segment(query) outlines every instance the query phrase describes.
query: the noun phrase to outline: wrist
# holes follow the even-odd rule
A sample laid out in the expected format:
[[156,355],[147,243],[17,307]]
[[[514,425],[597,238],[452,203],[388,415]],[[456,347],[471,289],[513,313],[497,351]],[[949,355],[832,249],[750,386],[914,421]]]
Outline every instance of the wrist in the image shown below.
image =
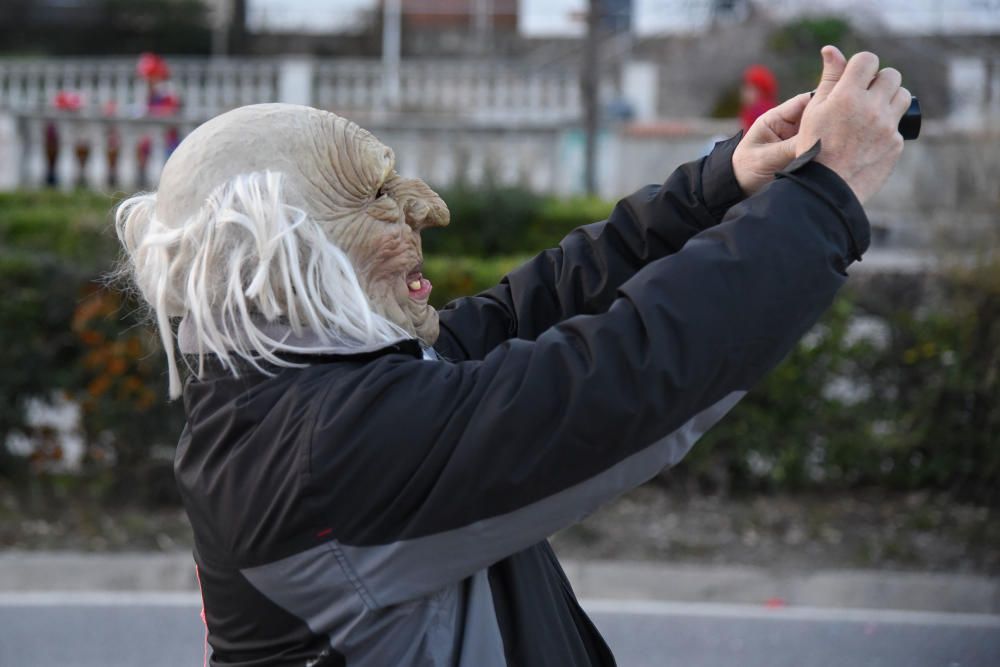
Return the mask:
[[702,195],[706,208],[720,221],[727,210],[747,196],[735,173],[734,155],[744,133],[741,132],[726,140],[717,142],[713,149],[703,161],[701,170],[702,188]]
[[743,166],[742,161],[738,160],[737,156],[734,156],[733,165],[733,171],[734,177],[744,197],[749,197],[759,191],[763,185],[760,176],[754,173],[747,168]]

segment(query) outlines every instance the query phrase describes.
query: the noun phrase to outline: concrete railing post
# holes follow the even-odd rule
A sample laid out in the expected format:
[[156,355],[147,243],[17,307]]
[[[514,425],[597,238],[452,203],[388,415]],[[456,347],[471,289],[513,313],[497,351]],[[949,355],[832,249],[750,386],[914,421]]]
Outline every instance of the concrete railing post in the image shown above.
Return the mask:
[[22,141],[19,135],[18,123],[13,115],[8,113],[0,113],[0,191],[7,191],[16,189],[21,183],[21,166],[23,159]]
[[632,61],[624,64],[622,74],[622,96],[630,105],[635,114],[634,119],[640,121],[649,121],[655,119],[658,114],[658,104],[659,76],[658,67],[655,63]]
[[308,58],[287,58],[280,63],[278,71],[278,93],[277,98],[279,102],[311,106],[315,104],[313,86],[315,67],[314,62]]

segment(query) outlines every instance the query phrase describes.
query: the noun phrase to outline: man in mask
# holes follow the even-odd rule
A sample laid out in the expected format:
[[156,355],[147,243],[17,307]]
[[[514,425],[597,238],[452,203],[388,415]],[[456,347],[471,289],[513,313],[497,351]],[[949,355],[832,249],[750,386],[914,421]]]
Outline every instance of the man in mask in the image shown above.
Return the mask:
[[614,665],[614,658],[577,601],[545,538],[673,464],[792,348],[823,312],[868,244],[869,226],[861,204],[886,181],[902,149],[897,123],[911,100],[896,70],[880,69],[876,55],[861,52],[848,62],[833,46],[824,48],[824,77],[813,99],[801,94],[760,117],[747,134],[719,144],[711,154],[621,201],[607,220],[578,229],[480,295],[457,300],[438,313],[426,302],[432,286],[421,270],[421,232],[449,223],[447,207],[423,182],[395,174],[392,152],[355,124],[326,112],[285,104],[239,108],[207,122],[184,140],[163,171],[158,192],[128,199],[117,214],[132,276],[155,314],[169,360],[171,395],[182,394],[175,345],[191,372],[182,392],[188,420],[176,454],[176,475],[193,528],[213,665],[501,666]]

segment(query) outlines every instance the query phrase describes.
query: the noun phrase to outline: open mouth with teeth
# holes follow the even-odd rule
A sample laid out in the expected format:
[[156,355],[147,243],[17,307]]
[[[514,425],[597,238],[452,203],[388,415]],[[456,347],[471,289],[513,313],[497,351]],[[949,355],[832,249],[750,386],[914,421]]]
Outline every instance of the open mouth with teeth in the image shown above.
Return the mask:
[[406,275],[406,282],[409,292],[410,298],[419,301],[423,301],[427,299],[431,293],[432,287],[431,282],[422,276],[422,267],[418,267]]

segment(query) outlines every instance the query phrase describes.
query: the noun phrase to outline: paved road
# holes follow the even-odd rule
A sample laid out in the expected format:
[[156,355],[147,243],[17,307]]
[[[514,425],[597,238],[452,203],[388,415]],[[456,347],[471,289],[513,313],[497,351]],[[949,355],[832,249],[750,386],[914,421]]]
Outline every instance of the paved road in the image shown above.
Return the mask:
[[[1000,616],[799,608],[767,609],[743,605],[602,601],[584,603],[617,655],[621,667],[683,666],[702,667],[1000,667]],[[0,593],[0,664],[5,667],[92,666],[136,665],[173,667],[202,664],[202,629],[197,595],[186,593]]]

